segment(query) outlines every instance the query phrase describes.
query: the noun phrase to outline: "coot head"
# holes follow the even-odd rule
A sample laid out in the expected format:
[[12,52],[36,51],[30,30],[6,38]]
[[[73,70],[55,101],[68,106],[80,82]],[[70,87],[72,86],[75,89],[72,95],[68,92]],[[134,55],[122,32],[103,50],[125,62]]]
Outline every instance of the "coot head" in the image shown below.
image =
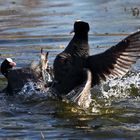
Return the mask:
[[10,69],[14,67],[15,65],[16,67],[16,63],[10,58],[7,58],[2,62],[1,67],[1,72],[6,78],[7,76],[9,68]]
[[75,21],[74,25],[74,29],[73,32],[78,33],[82,33],[83,32],[87,33],[90,29],[89,24],[86,22],[80,20],[76,20],[78,21]]

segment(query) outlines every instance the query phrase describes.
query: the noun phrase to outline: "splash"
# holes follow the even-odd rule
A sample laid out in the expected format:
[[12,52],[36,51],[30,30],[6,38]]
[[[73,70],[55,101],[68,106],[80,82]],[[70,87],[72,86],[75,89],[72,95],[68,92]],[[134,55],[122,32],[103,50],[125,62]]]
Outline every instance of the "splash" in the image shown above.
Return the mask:
[[125,76],[121,77],[122,78],[112,79],[110,80],[105,83],[103,83],[102,88],[102,92],[104,97],[108,98],[112,97],[121,98],[126,98],[132,95],[139,95],[140,91],[139,92],[140,84],[140,73],[136,72],[129,71]]
[[17,94],[18,99],[19,97],[23,100],[22,101],[28,102],[26,101],[36,101],[34,100],[40,101],[48,99],[50,97],[54,99],[59,99],[60,97],[63,101],[67,102],[71,102],[75,104],[84,109],[85,109],[89,108],[91,101],[91,84],[92,78],[91,73],[88,69],[87,72],[87,80],[81,85],[75,88],[70,92],[67,95],[59,97],[59,95],[55,89],[56,88],[48,87],[47,88],[44,86],[44,82],[38,82],[36,83],[31,81],[25,84],[21,91]]
[[87,69],[86,71],[87,77],[87,78],[83,84],[75,88],[65,96],[66,99],[77,104],[78,106],[84,109],[86,109],[90,107],[90,104],[92,100],[91,99],[91,90],[92,76],[91,71]]
[[17,93],[16,97],[19,98],[23,99],[21,100],[23,101],[27,101],[25,102],[30,101],[39,101],[44,100],[48,98],[48,95],[46,94],[48,90],[49,89],[44,87],[44,83],[40,82],[36,82],[38,83],[34,82],[30,81],[31,82],[27,82],[21,90],[21,91]]
[[[88,109],[92,110],[93,113],[102,113],[100,112],[109,113],[113,111],[108,109],[103,111],[103,109],[110,107],[116,102],[120,102],[123,100],[132,98],[137,98],[140,94],[140,73],[136,72],[128,72],[124,77],[115,79],[111,79],[106,82],[103,83],[99,86],[95,86],[92,90],[90,84],[91,80],[89,78],[86,83],[74,89],[69,93],[65,96],[62,97],[63,101],[70,102],[72,102],[80,107],[84,109]],[[29,82],[24,85],[24,86],[21,91],[16,95],[21,98],[22,98],[23,101],[38,101],[47,100],[49,97],[57,99],[57,94],[55,90],[56,89],[51,88],[47,87],[49,88],[44,87],[43,83],[39,82],[35,83],[36,82]]]
[[[109,80],[103,83],[99,86],[95,86],[92,90],[92,100],[91,109],[93,113],[101,113],[101,112],[106,114],[114,112],[115,110],[109,109],[115,105],[115,108],[123,106],[131,106],[129,102],[132,99],[139,99],[140,95],[140,74],[139,72],[135,72],[129,71],[126,75],[120,78],[113,79],[109,79]],[[118,108],[117,111],[119,110]],[[132,102],[131,103],[132,105]]]

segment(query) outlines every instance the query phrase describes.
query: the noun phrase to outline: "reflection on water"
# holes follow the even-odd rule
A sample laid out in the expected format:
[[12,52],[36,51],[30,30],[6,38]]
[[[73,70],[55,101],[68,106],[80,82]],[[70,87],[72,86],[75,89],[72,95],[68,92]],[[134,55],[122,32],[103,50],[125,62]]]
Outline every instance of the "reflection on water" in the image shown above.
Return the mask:
[[[72,36],[68,34],[73,29],[73,22],[77,19],[81,19],[90,23],[91,27],[89,38],[90,47],[91,54],[101,52],[113,45],[123,38],[128,34],[137,30],[140,28],[140,17],[138,14],[134,14],[133,9],[135,8],[140,9],[140,4],[139,0],[94,0],[52,0],[0,0],[0,62],[7,57],[13,57],[17,63],[17,67],[22,67],[29,64],[33,60],[37,60],[41,47],[50,51],[49,59],[51,66],[55,57],[68,43]],[[139,139],[140,137],[139,130],[140,132],[140,108],[139,89],[134,88],[134,86],[130,87],[132,91],[125,91],[116,89],[112,90],[114,86],[110,90],[105,84],[104,91],[100,92],[95,90],[93,94],[93,104],[92,108],[85,112],[74,105],[50,99],[43,99],[37,96],[33,98],[27,98],[24,100],[22,96],[18,97],[8,97],[1,93],[0,96],[0,139],[40,139],[44,137],[47,139],[104,139],[113,139]],[[0,89],[2,89],[6,83],[0,74]],[[116,97],[115,91],[120,95],[125,95],[120,98]],[[135,69],[139,69],[140,65],[138,62],[134,67]],[[132,80],[131,77],[126,79]],[[139,78],[137,75],[137,81]]]

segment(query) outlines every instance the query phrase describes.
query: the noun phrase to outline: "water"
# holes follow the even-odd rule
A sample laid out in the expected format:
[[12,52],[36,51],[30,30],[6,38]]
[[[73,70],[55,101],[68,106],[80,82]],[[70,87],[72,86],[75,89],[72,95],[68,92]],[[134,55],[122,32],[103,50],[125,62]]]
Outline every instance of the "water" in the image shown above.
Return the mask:
[[[140,4],[139,0],[109,0],[68,0],[70,1],[62,0],[1,0],[0,5],[0,62],[7,57],[12,57],[17,63],[17,67],[23,67],[29,65],[32,60],[38,60],[38,56],[41,48],[43,48],[47,51],[50,51],[49,60],[51,66],[56,55],[63,50],[73,36],[68,33],[72,30],[74,21],[80,19],[87,21],[91,27],[89,35],[90,53],[95,54],[105,50],[116,43],[127,35],[139,29],[140,27],[140,16],[133,13],[132,8],[136,8],[140,9]],[[45,98],[43,94],[28,94],[28,96],[23,95],[14,97],[8,97],[3,93],[0,94],[0,139],[13,140],[18,139],[16,140],[22,139],[26,140],[31,139],[77,139],[124,140],[136,140],[140,139],[140,115],[139,72],[133,73],[119,80],[115,80],[105,83],[100,87],[95,87],[92,92],[92,106],[87,110],[83,110],[74,104],[62,102],[54,99]],[[3,76],[0,75],[0,90],[7,84]],[[139,62],[133,66],[132,70],[139,70],[140,66]]]

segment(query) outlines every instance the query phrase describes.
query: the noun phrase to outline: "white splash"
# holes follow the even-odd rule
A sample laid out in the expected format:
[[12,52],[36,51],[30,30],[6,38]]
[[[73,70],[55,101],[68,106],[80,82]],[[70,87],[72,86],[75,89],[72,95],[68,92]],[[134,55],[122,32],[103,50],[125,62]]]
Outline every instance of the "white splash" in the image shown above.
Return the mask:
[[140,73],[134,72],[128,72],[124,77],[116,79],[112,79],[102,84],[102,92],[104,97],[109,98],[113,96],[119,98],[124,98],[129,97],[130,94],[132,90],[137,89],[139,89],[140,87]]
[[17,93],[17,97],[19,97],[23,99],[25,101],[30,101],[37,100],[35,101],[44,100],[48,98],[48,94],[46,94],[48,90],[48,88],[45,88],[43,83],[39,82],[36,83],[31,81],[31,82],[26,83],[19,93]]
[[[102,110],[107,110],[107,108],[111,108],[110,107],[115,105],[115,107],[117,102],[117,105],[122,105],[123,102],[128,105],[130,105],[130,99],[135,99],[139,98],[140,94],[140,73],[138,72],[131,72],[133,71],[129,72],[124,76],[122,78],[112,79],[109,80],[103,83],[99,86],[95,86],[92,90],[92,100],[91,109],[92,113],[93,113],[97,114],[102,112],[101,109]],[[109,112],[104,112],[102,113],[107,113]]]
[[[92,90],[90,90],[91,86],[90,84],[91,80],[87,80],[89,81],[85,84],[86,85],[80,86],[71,91],[67,96],[61,98],[64,99],[65,101],[65,99],[69,102],[73,102],[84,109],[86,109],[91,108],[93,113],[100,113],[100,109],[106,107],[111,106],[112,104],[112,102],[119,101],[120,100],[129,98],[133,92],[137,92],[139,93],[136,93],[140,95],[140,73],[134,72],[128,72],[124,77],[116,79],[111,79],[99,86],[95,86]],[[33,82],[29,82],[25,84],[21,91],[16,95],[20,97],[25,101],[32,101],[34,100],[39,101],[48,99],[48,97],[54,98],[57,99],[57,94],[55,94],[56,91],[52,88],[48,88],[44,87],[41,82],[36,82],[38,83]]]

